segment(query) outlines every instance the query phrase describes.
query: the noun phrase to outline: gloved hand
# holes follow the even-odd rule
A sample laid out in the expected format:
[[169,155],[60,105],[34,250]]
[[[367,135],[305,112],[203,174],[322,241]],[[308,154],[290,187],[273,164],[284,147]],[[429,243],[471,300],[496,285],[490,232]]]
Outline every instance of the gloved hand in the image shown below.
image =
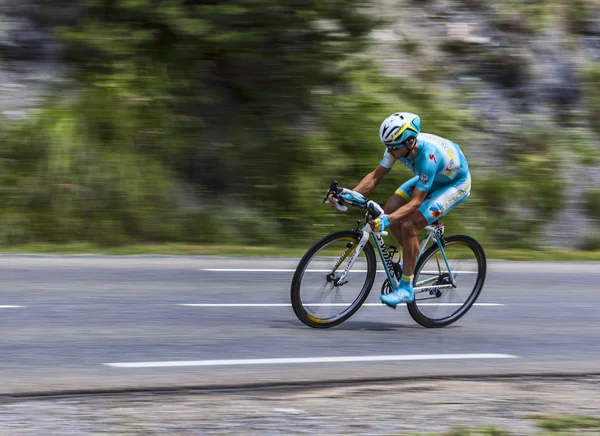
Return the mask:
[[331,193],[328,197],[328,201],[331,208],[333,209],[337,209],[343,211],[347,211],[347,207],[342,205],[334,198],[332,194]]
[[345,190],[338,196],[341,198],[351,204],[359,205],[363,205],[366,201],[363,195],[359,193],[354,191],[349,190]]
[[372,228],[374,232],[382,232],[387,228],[390,226],[388,215],[384,214],[381,215],[375,219],[370,221],[371,228]]

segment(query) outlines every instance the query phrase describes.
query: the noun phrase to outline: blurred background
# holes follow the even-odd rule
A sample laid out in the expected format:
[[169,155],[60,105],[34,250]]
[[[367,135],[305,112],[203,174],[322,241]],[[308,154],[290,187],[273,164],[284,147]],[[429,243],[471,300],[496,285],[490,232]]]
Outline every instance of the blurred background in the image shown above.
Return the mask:
[[[327,232],[354,225],[356,216],[332,211],[320,204],[332,178],[350,189],[380,162],[384,150],[377,136],[381,121],[395,111],[410,111],[421,115],[422,131],[450,138],[462,147],[473,171],[472,197],[443,220],[449,232],[469,232],[488,248],[600,250],[600,6],[597,0],[371,0],[0,0],[0,248],[27,244],[84,242],[106,246],[150,243],[276,245],[306,247]],[[380,187],[370,197],[384,202],[411,173],[398,163]]]

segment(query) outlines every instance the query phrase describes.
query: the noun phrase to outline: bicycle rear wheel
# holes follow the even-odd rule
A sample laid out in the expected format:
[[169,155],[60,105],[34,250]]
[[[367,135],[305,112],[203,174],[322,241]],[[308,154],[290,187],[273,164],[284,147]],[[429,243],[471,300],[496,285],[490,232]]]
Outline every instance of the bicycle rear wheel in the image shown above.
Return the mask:
[[291,288],[291,300],[293,309],[298,319],[308,326],[316,328],[328,328],[338,325],[346,320],[355,313],[367,298],[375,280],[376,270],[376,259],[372,245],[368,241],[358,256],[343,282],[339,280],[349,261],[354,254],[360,240],[360,232],[348,230],[336,232],[326,236],[316,243],[301,259],[293,277]]
[[450,269],[457,286],[434,290],[433,287],[452,283],[449,271],[439,246],[435,244],[431,246],[423,253],[418,262],[415,269],[414,285],[415,289],[415,301],[407,305],[409,313],[416,322],[425,327],[442,327],[452,324],[466,314],[478,297],[484,285],[486,274],[486,259],[484,251],[480,244],[470,236],[464,235],[454,235],[446,238],[443,247]]

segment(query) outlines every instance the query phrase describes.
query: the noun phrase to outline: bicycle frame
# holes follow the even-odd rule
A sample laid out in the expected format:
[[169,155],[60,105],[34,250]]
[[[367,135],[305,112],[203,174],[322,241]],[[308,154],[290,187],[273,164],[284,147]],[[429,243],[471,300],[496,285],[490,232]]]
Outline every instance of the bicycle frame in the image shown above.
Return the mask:
[[[346,276],[352,267],[355,261],[370,237],[372,238],[390,285],[391,289],[396,289],[399,284],[394,272],[392,259],[384,242],[383,237],[388,232],[374,232],[368,222],[361,230],[361,238],[352,255],[344,271],[340,277],[338,283],[343,284]],[[443,256],[444,262],[450,277],[452,284],[436,285],[429,285],[434,282],[439,278],[437,276],[417,282],[414,289],[415,293],[420,293],[427,292],[431,293],[446,290],[457,286],[444,251],[441,237],[443,233],[438,226],[429,225],[424,228],[429,233],[420,244],[420,252],[417,261],[430,243],[432,239],[437,243]],[[342,255],[338,261],[332,269],[330,273],[334,273],[351,252],[350,246]],[[441,273],[441,266],[438,258],[438,269]]]

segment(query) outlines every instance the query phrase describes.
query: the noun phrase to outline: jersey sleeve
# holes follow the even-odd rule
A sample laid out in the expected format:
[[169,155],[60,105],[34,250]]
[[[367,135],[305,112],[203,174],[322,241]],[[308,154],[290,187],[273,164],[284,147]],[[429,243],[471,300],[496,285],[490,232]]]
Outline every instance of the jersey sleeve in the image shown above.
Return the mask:
[[395,161],[394,157],[389,153],[387,149],[384,152],[382,161],[379,164],[385,168],[391,169]]

